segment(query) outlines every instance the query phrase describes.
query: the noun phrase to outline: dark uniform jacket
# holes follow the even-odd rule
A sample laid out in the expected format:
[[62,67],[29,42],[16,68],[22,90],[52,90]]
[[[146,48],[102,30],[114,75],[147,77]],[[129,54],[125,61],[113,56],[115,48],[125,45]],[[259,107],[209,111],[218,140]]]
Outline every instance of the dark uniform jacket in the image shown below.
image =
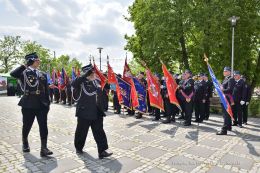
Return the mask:
[[245,101],[246,102],[247,93],[247,89],[245,88],[245,84],[244,80],[240,79],[241,80],[235,81],[235,83],[233,91],[233,98],[235,102]]
[[[18,105],[24,108],[38,109],[44,107],[49,107],[50,103],[49,90],[47,79],[47,75],[44,73],[38,70],[38,74],[33,71],[29,68],[27,68],[23,65],[22,65],[10,73],[11,76],[20,80],[24,94],[20,101],[19,101]],[[31,87],[35,85],[38,80],[39,84],[34,87]]]
[[79,100],[76,107],[76,117],[84,118],[85,119],[90,120],[94,120],[98,119],[99,116],[104,117],[102,116],[106,116],[102,108],[102,91],[97,82],[95,81],[89,81],[84,77],[78,77],[72,82],[71,86],[72,85],[74,89],[81,93],[80,96]]
[[[180,90],[187,96],[191,96],[191,98],[189,99],[194,100],[194,80],[191,78],[187,79],[187,80],[182,82],[180,86]],[[181,99],[185,101],[186,99],[182,93],[181,95]]]
[[212,81],[209,80],[204,82],[206,82],[206,100],[208,100],[212,97],[213,91],[213,85]]
[[227,99],[229,102],[230,104],[233,100],[232,96],[235,83],[234,77],[233,79],[231,76],[227,76],[227,78],[226,76],[222,83],[223,90],[222,90],[224,94],[225,94]]
[[194,91],[195,89],[194,96],[194,101],[197,102],[202,102],[202,100],[206,100],[207,94],[207,87],[206,82],[202,80],[203,81],[196,81],[194,84]]

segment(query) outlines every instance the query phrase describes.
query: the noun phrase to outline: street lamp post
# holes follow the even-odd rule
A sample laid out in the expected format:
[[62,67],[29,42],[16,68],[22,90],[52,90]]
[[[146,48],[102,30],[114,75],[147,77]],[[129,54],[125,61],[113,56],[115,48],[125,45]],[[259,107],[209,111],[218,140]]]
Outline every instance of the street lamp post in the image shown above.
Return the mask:
[[99,50],[100,58],[100,71],[101,69],[101,53],[103,48],[101,47],[96,48]]
[[231,21],[232,31],[232,50],[231,65],[231,76],[233,76],[234,66],[234,34],[235,30],[234,30],[237,20],[241,19],[240,18],[240,17],[233,16],[231,17],[227,20]]

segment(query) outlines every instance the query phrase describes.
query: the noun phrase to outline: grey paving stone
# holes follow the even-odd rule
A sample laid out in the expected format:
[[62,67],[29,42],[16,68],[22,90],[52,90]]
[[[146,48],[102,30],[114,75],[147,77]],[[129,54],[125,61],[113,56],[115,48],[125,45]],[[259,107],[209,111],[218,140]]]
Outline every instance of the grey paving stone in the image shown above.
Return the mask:
[[136,152],[136,154],[140,155],[141,156],[146,158],[153,159],[160,157],[166,153],[167,153],[166,151],[152,147],[148,147],[143,149],[142,149]]
[[155,143],[162,146],[163,146],[170,149],[175,149],[183,145],[183,142],[182,142],[175,140],[171,139],[167,139],[162,141],[158,143]]
[[126,129],[119,131],[114,132],[116,133],[123,136],[130,137],[135,136],[133,135],[137,135],[140,133],[132,129],[124,130]]
[[255,146],[248,144],[247,146],[235,145],[232,149],[231,151],[233,151],[239,154],[249,155],[253,155],[259,157],[260,159],[260,148],[256,148]]
[[139,162],[128,157],[124,157],[120,158],[116,160],[110,162],[104,165],[103,166],[110,169],[111,171],[116,172],[121,172],[123,173],[128,172],[142,165],[143,164]]
[[196,146],[194,146],[184,151],[185,152],[193,155],[200,156],[200,157],[207,158],[211,155],[217,151],[218,150],[211,150],[204,147]]
[[145,135],[141,135],[134,138],[137,139],[141,141],[142,142],[151,142],[155,140],[159,139],[159,137],[149,134],[143,134]]
[[201,165],[201,162],[195,160],[182,156],[175,156],[171,158],[164,163],[174,168],[182,170],[187,172],[191,172],[194,169],[200,165]]
[[129,150],[140,145],[139,143],[128,140],[123,140],[125,141],[121,141],[112,145],[113,146],[117,148],[124,149],[125,150]]
[[158,168],[153,168],[147,171],[145,172],[148,173],[166,173],[166,172]]
[[58,173],[68,171],[76,168],[80,166],[81,166],[81,164],[75,161],[71,158],[64,158],[66,159],[56,160],[49,164],[44,165],[39,167],[42,171],[47,172],[53,172]]
[[216,166],[212,167],[208,172],[209,173],[235,173],[233,171],[229,170]]
[[219,164],[224,165],[222,166],[229,165],[244,169],[249,170],[252,168],[254,162],[253,161],[253,160],[247,158],[243,158],[238,156],[230,155],[232,154],[228,154],[224,156],[221,159]]
[[200,144],[216,148],[220,148],[219,149],[223,147],[226,143],[227,142],[222,141],[218,141],[210,139],[206,139],[204,140],[199,142]]

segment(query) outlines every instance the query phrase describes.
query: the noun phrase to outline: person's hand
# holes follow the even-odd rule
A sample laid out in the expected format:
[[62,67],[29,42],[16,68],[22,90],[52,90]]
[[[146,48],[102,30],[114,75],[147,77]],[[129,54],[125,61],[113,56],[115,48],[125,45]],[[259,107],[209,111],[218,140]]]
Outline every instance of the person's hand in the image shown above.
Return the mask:
[[246,102],[246,105],[249,105],[249,102]]
[[186,98],[186,102],[190,103],[189,102],[192,100],[190,98]]
[[203,99],[202,102],[205,103],[207,101]]
[[240,101],[240,104],[243,105],[245,104],[245,101]]

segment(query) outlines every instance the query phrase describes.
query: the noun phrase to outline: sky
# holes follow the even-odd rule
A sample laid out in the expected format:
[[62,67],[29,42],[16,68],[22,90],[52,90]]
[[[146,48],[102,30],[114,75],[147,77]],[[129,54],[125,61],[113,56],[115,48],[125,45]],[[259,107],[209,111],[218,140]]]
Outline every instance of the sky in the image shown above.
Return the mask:
[[[129,16],[127,9],[135,0],[0,0],[0,38],[3,38],[4,35],[21,36],[23,40],[30,40],[35,41],[47,48],[55,52],[57,57],[63,54],[67,54],[73,57],[77,57],[79,61],[83,63],[83,65],[89,63],[89,56],[91,55],[95,57],[96,64],[99,66],[99,58],[100,56],[97,47],[103,47],[102,54],[102,69],[106,70],[106,58],[109,54],[110,63],[116,73],[122,73],[126,54],[124,47],[127,43],[123,36],[126,34],[130,35],[134,34],[133,24],[125,20],[123,16]],[[127,52],[128,59],[132,58],[131,52]]]

